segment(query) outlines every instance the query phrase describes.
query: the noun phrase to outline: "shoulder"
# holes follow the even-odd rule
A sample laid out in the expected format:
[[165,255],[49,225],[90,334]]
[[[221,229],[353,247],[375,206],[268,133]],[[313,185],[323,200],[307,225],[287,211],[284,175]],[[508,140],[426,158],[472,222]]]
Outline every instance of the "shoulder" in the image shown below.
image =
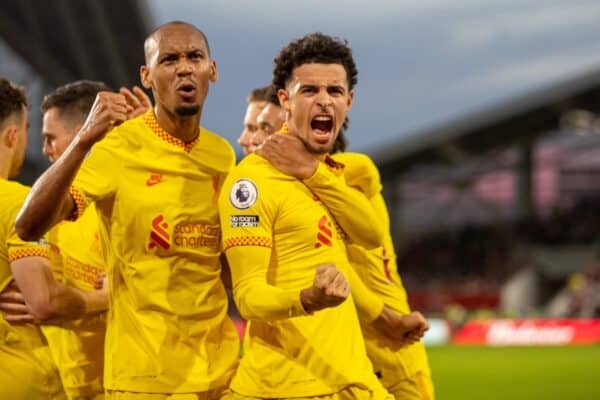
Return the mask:
[[377,193],[381,190],[381,180],[379,170],[373,161],[368,155],[360,153],[354,153],[349,152],[345,153],[340,153],[333,155],[334,160],[344,164],[344,176],[348,185],[356,188],[364,193],[369,197]]
[[277,181],[295,181],[296,179],[283,173],[278,170],[268,161],[262,157],[255,154],[250,154],[240,161],[233,169],[229,175],[241,177],[243,176],[252,178],[262,182],[269,182],[275,185]]
[[203,153],[202,157],[205,157],[221,170],[228,171],[235,165],[236,156],[233,148],[227,140],[218,134],[205,128],[201,127],[198,148]]
[[0,182],[0,192],[4,194],[11,194],[18,199],[20,197],[25,198],[30,190],[30,187],[24,185],[18,182],[1,179]]
[[[265,200],[277,196],[282,191],[277,189],[280,184],[281,178],[277,170],[268,162],[263,157],[252,154],[245,157],[239,164],[234,167],[228,175],[223,186],[222,197],[228,196],[233,205],[237,208],[243,207],[258,199]],[[240,199],[244,204],[237,204],[235,199]]]
[[19,209],[24,201],[30,189],[29,187],[21,184],[17,182],[5,180],[0,180],[0,196],[2,203],[2,207],[6,209]]

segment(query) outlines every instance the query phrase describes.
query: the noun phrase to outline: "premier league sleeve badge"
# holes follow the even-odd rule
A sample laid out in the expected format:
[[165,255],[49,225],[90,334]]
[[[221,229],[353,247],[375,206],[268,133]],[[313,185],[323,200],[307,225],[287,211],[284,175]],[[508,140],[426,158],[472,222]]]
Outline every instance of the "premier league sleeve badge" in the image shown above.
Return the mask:
[[229,197],[232,205],[236,208],[242,210],[247,209],[255,204],[258,196],[258,192],[255,184],[251,180],[247,179],[238,179],[233,185],[231,189]]

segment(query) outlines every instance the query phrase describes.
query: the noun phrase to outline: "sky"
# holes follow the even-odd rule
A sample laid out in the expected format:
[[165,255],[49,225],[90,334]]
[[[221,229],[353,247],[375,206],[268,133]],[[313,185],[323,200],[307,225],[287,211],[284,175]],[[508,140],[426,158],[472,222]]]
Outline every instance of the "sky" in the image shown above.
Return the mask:
[[347,39],[352,49],[359,71],[354,103],[351,112],[350,149],[375,154],[385,147],[402,141],[425,130],[493,106],[498,103],[600,67],[600,2],[596,0],[373,0],[303,1],[235,0],[202,1],[182,0],[148,0],[150,20],[155,25],[176,19],[194,23],[207,34],[219,71],[219,81],[212,86],[203,115],[202,124],[226,137],[234,143],[241,130],[246,96],[250,90],[270,83],[273,59],[281,47],[304,34],[317,31]]

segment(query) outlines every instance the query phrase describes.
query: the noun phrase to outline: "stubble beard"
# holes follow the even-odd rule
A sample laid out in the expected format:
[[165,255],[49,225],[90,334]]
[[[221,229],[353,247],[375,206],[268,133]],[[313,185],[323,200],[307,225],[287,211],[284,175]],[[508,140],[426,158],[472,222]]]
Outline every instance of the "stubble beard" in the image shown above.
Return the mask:
[[184,117],[193,116],[199,113],[200,111],[200,106],[196,104],[192,105],[185,105],[179,106],[175,108],[175,113],[179,116]]

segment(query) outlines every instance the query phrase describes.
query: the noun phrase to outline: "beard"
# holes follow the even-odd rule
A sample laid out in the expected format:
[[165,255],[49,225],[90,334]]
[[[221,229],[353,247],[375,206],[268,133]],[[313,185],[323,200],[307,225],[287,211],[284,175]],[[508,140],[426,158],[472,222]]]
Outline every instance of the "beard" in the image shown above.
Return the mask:
[[175,113],[179,116],[185,117],[188,116],[192,116],[198,114],[200,111],[200,106],[196,104],[191,104],[193,105],[182,105],[175,108]]

